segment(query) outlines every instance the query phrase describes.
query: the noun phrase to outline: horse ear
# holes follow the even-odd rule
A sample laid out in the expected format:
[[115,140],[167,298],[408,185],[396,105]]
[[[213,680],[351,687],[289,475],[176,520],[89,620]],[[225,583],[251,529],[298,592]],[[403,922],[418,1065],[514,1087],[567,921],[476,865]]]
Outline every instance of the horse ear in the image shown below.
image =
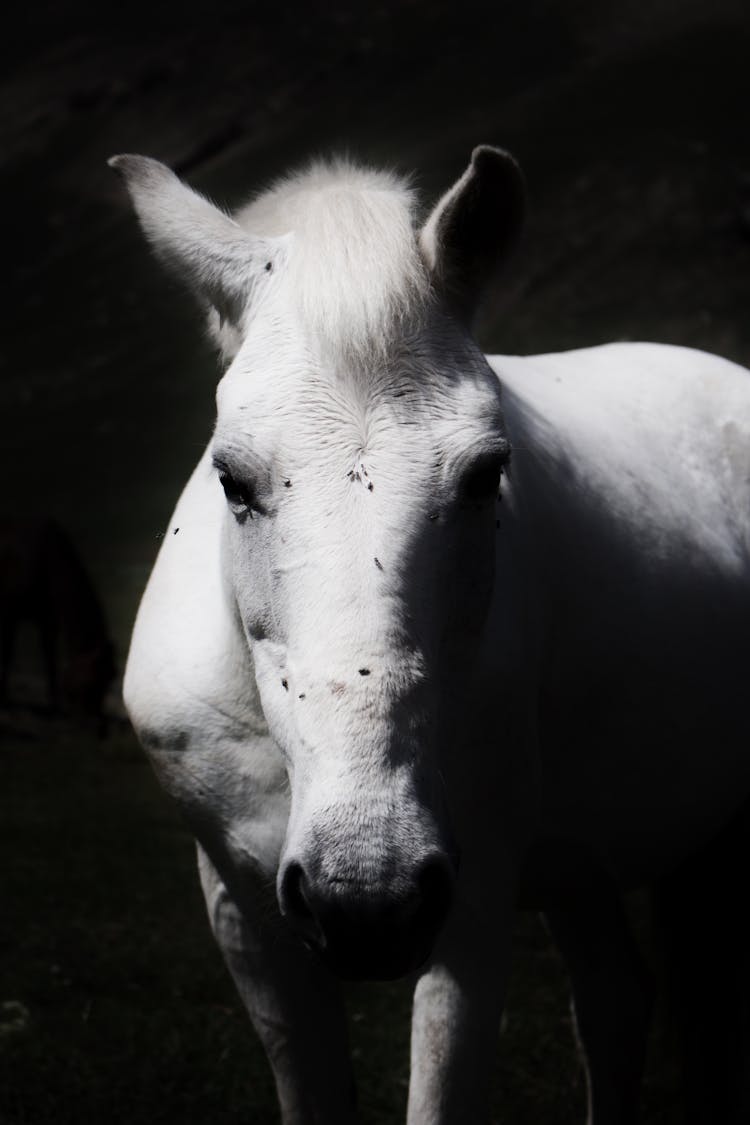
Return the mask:
[[235,221],[181,181],[168,167],[151,158],[130,154],[111,157],[108,163],[124,180],[146,237],[157,253],[200,297],[218,311],[220,321],[228,320],[237,325],[247,307],[257,280],[272,267],[283,240],[255,237],[244,231]]
[[521,229],[525,207],[525,185],[520,169],[513,157],[503,150],[489,146],[479,146],[473,150],[468,168],[452,188],[439,200],[421,231],[420,247],[437,287],[443,291],[465,319],[470,319],[492,274],[514,243]]

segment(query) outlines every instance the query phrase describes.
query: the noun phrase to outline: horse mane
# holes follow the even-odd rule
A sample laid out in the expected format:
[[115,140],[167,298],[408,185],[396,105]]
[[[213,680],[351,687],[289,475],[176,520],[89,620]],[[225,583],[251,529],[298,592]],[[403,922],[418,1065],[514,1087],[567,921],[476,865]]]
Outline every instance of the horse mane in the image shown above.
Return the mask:
[[291,233],[294,241],[285,268],[303,323],[309,334],[329,355],[370,362],[374,356],[383,355],[391,338],[405,325],[420,320],[430,288],[428,275],[418,248],[416,233],[417,198],[408,180],[390,172],[357,165],[345,157],[315,162],[303,170],[278,181],[234,215],[240,225],[254,235],[272,237]]

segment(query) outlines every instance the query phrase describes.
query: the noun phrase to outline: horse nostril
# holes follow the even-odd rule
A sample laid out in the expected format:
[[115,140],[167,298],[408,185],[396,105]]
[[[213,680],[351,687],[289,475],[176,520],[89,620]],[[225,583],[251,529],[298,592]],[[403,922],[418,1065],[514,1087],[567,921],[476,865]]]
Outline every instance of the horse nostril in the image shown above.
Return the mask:
[[299,863],[293,862],[288,864],[282,879],[280,891],[280,905],[283,914],[288,915],[296,921],[313,918],[313,914],[308,901],[306,890],[306,881],[303,868]]
[[314,856],[308,868],[295,858],[285,861],[279,874],[278,899],[281,911],[289,926],[306,945],[320,955],[341,976],[354,979],[392,979],[411,971],[426,960],[452,903],[455,875],[451,858],[440,850],[421,856],[413,868],[402,871],[400,881],[369,884],[340,877],[314,878],[317,867]]
[[424,862],[417,877],[421,903],[420,912],[422,924],[438,927],[446,917],[452,903],[455,878],[453,869],[448,858],[441,855],[433,855]]
[[279,904],[282,913],[306,943],[320,949],[325,947],[325,938],[314,910],[310,903],[308,884],[304,869],[298,862],[290,862],[284,871],[279,889]]

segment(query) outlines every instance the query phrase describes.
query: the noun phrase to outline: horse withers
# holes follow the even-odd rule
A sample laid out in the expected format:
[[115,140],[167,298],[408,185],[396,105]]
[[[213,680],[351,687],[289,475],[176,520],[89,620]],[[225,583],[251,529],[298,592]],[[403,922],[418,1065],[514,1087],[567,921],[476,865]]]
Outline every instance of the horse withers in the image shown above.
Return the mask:
[[125,703],[164,787],[178,803],[197,838],[201,879],[215,935],[272,1064],[284,1123],[353,1122],[355,1111],[339,978],[387,978],[415,972],[409,1125],[486,1122],[488,1082],[509,969],[511,924],[519,901],[543,908],[571,969],[580,1032],[589,1065],[591,1110],[596,1123],[633,1120],[648,1017],[648,991],[619,906],[619,891],[657,879],[711,839],[750,792],[745,696],[750,540],[750,376],[717,356],[640,343],[535,357],[483,356],[470,334],[472,316],[489,279],[512,245],[522,219],[524,190],[516,163],[500,149],[479,147],[464,174],[420,226],[413,191],[393,175],[342,162],[320,163],[280,182],[231,218],[145,156],[114,157],[147,236],[159,255],[195,288],[227,366],[218,388],[215,433],[179,502],[139,610],[125,680]]

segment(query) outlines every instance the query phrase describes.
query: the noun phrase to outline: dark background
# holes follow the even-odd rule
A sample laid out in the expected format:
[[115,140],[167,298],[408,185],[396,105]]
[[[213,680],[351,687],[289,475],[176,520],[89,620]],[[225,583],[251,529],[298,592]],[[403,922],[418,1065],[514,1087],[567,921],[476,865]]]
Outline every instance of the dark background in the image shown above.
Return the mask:
[[[150,258],[106,157],[131,150],[159,157],[222,204],[234,205],[304,159],[337,150],[412,173],[429,202],[460,174],[475,143],[497,143],[515,152],[527,175],[530,205],[526,235],[480,319],[479,338],[487,350],[531,353],[630,338],[700,346],[750,365],[750,24],[744,0],[463,2],[215,4],[202,10],[182,4],[131,3],[118,14],[93,3],[45,3],[19,7],[0,44],[0,166],[3,178],[2,259],[7,285],[0,348],[3,439],[0,454],[3,511],[57,516],[75,541],[101,593],[122,666],[133,615],[176,495],[211,430],[217,366],[190,301]],[[264,1066],[205,930],[187,836],[162,798],[124,725],[102,743],[67,719],[40,714],[43,685],[31,634],[14,673],[15,705],[0,711],[0,1122],[272,1122],[274,1098]],[[517,1123],[580,1120],[584,1085],[575,1063],[559,964],[532,918],[518,926],[519,967],[498,1061],[496,1109]],[[352,991],[353,1029],[366,1123],[399,1121],[404,1097],[407,991],[398,987]],[[669,1027],[664,1019],[649,1066],[645,1111],[648,1122],[677,1121]]]

